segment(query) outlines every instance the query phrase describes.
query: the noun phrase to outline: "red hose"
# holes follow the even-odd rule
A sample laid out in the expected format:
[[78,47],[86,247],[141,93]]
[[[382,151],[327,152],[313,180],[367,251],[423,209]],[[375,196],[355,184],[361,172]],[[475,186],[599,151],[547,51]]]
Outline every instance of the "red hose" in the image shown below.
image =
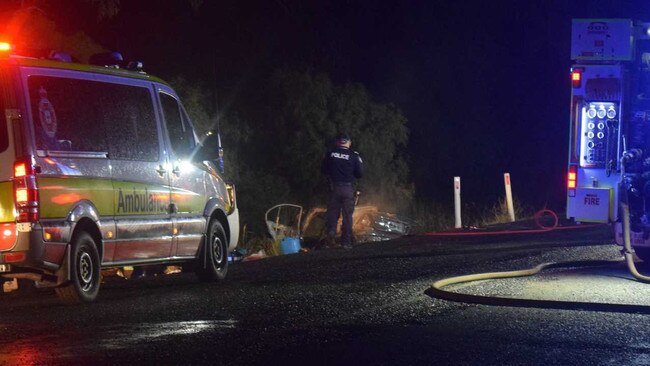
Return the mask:
[[[424,236],[435,236],[439,237],[456,236],[486,236],[497,235],[518,234],[539,233],[543,233],[558,230],[583,229],[594,227],[599,225],[584,225],[560,227],[558,226],[559,220],[557,214],[551,210],[547,209],[542,209],[534,214],[535,223],[540,229],[518,230],[483,231],[461,232],[434,232],[418,234]],[[550,215],[553,219],[553,226],[545,226],[539,220],[546,215]]]
[[[537,211],[534,215],[534,219],[537,226],[541,229],[548,230],[552,230],[557,228],[559,220],[557,214],[553,211],[549,209],[544,209]],[[552,226],[544,226],[540,221],[541,218],[545,216],[545,214],[549,214],[552,218],[553,216],[554,221]]]

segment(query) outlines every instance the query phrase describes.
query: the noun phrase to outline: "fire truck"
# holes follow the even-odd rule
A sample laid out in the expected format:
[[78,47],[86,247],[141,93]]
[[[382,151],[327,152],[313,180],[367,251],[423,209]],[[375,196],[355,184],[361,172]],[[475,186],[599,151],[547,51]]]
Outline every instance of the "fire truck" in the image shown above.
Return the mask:
[[617,244],[623,245],[620,202],[625,202],[629,208],[632,248],[641,259],[650,260],[650,24],[626,19],[574,19],[572,23],[571,54],[571,97],[567,192],[567,218],[580,222],[613,223]]

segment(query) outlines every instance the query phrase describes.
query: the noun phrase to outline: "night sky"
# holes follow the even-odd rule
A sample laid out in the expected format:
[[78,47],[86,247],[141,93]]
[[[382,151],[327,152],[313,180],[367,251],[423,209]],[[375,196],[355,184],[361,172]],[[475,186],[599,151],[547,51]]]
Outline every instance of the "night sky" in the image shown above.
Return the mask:
[[198,11],[193,11],[189,0],[171,1],[122,1],[119,15],[110,21],[98,23],[79,8],[57,15],[69,30],[83,29],[106,48],[121,50],[128,58],[144,60],[146,71],[167,78],[181,73],[191,80],[214,82],[222,92],[222,106],[231,98],[237,98],[239,90],[257,75],[282,66],[287,66],[328,73],[336,82],[361,82],[368,88],[377,102],[396,104],[408,119],[411,133],[407,150],[411,173],[418,197],[445,203],[452,200],[452,176],[459,175],[463,180],[463,196],[466,201],[489,202],[503,195],[503,172],[511,172],[514,194],[536,209],[545,205],[558,210],[563,210],[569,116],[570,18],[630,18],[650,21],[650,5],[643,1],[563,1],[559,0],[517,1],[463,1],[441,0],[415,1],[303,1],[294,0],[256,1],[204,1]]

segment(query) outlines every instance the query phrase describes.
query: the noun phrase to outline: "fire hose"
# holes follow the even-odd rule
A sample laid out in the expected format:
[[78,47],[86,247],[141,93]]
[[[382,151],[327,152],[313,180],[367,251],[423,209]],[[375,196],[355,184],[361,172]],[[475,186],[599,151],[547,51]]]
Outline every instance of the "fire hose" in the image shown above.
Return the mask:
[[[622,263],[622,260],[589,260],[587,261],[574,261],[545,263],[529,269],[500,272],[493,272],[465,275],[441,279],[433,283],[426,292],[429,296],[450,301],[489,305],[534,308],[595,311],[623,313],[641,313],[650,314],[650,306],[642,305],[612,303],[530,299],[468,294],[444,290],[444,287],[458,284],[484,280],[533,276],[547,269],[572,268],[590,268]],[[630,238],[629,208],[626,202],[620,202],[623,213],[623,224],[625,248],[624,253],[625,261],[631,274],[641,282],[650,282],[650,277],[640,274],[636,268],[633,256],[634,251],[631,247]],[[537,232],[551,230],[528,230]],[[496,232],[500,235],[505,232]],[[493,234],[488,232],[483,234]]]
[[631,245],[631,233],[629,205],[627,193],[623,188],[625,168],[627,161],[633,159],[641,153],[633,150],[630,152],[624,152],[621,158],[621,178],[619,186],[621,187],[624,192],[620,201],[620,205],[623,218],[623,226],[624,256],[628,268],[633,277],[642,282],[650,283],[650,276],[643,275],[638,271],[634,262],[634,251]]
[[486,305],[549,309],[595,311],[619,313],[637,313],[650,314],[650,306],[644,305],[612,303],[575,301],[530,299],[468,294],[444,290],[443,288],[452,285],[484,280],[531,276],[537,274],[546,269],[559,268],[586,268],[623,263],[619,260],[594,260],[592,261],[577,261],[545,263],[529,269],[503,272],[494,272],[474,274],[447,278],[436,281],[425,293],[432,297],[451,301]]

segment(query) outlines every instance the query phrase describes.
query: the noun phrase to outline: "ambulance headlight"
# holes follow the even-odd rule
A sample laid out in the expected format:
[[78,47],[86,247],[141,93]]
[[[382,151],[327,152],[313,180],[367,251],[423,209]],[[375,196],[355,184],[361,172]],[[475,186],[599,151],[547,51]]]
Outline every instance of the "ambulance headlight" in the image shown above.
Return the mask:
[[180,169],[181,173],[184,173],[192,171],[194,168],[194,166],[191,161],[187,160],[182,160],[178,162],[178,168]]

